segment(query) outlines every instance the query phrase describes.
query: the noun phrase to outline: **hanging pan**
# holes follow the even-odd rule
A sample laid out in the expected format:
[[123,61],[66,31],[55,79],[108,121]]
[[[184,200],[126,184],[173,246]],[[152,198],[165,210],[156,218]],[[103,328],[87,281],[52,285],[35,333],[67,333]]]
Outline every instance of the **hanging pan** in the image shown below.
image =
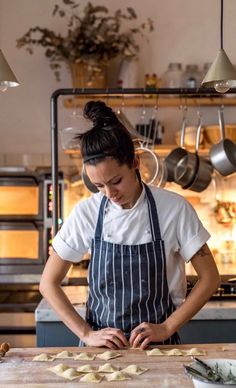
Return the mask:
[[198,165],[198,157],[197,150],[198,134],[200,140],[200,133],[202,125],[202,122],[200,112],[199,114],[199,120],[197,128],[196,137],[196,152],[187,152],[185,156],[179,160],[174,171],[174,182],[182,186],[190,185],[194,178],[197,171]]
[[178,147],[171,151],[169,154],[165,159],[165,163],[167,170],[167,181],[172,183],[175,179],[175,170],[176,166],[180,160],[188,154],[188,152],[183,148],[184,144],[184,140],[186,123],[186,109],[188,108],[184,108],[184,112],[180,137],[180,147]]
[[196,142],[196,150],[195,154],[197,158],[197,164],[194,176],[192,180],[189,184],[181,187],[184,189],[188,189],[197,192],[201,192],[206,189],[209,185],[212,179],[213,167],[210,162],[206,159],[198,155],[199,143],[200,145],[201,130],[202,126],[201,125],[201,119],[200,121],[197,129]]
[[223,111],[223,106],[218,111],[218,115],[220,131],[221,135],[221,140],[218,144],[213,145],[210,151],[210,158],[211,162],[214,167],[221,175],[226,176],[236,172],[236,144],[230,140],[225,138],[224,116]]

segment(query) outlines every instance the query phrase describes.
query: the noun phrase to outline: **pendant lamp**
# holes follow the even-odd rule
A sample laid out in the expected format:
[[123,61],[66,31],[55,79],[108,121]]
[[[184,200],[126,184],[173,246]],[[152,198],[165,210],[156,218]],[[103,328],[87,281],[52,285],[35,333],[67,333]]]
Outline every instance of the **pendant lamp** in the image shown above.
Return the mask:
[[221,93],[225,93],[231,88],[236,87],[236,71],[229,59],[223,48],[223,0],[220,0],[221,4],[220,27],[220,49],[215,59],[204,78],[201,84],[203,87],[214,88],[217,92]]
[[2,50],[0,50],[0,91],[5,91],[9,88],[7,87],[15,87],[19,85],[19,83],[16,78],[14,74],[6,60],[2,52]]

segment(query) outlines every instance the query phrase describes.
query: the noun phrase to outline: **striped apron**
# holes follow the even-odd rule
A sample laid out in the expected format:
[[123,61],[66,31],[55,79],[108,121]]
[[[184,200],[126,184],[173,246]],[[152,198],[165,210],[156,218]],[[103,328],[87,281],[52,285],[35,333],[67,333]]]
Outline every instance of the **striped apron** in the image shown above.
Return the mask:
[[[89,268],[89,294],[87,304],[86,319],[93,330],[97,330],[108,327],[120,328],[129,339],[130,332],[142,322],[160,323],[166,320],[169,315],[175,310],[168,288],[166,272],[166,264],[164,242],[161,238],[158,216],[155,202],[151,190],[144,184],[147,200],[152,238],[151,242],[138,245],[121,245],[108,242],[103,240],[102,235],[104,215],[108,199],[104,196],[101,201],[95,233],[94,241],[92,241],[91,258]],[[179,343],[179,337],[176,332],[172,337],[160,343],[167,344],[175,344]],[[78,346],[84,346],[81,340]]]

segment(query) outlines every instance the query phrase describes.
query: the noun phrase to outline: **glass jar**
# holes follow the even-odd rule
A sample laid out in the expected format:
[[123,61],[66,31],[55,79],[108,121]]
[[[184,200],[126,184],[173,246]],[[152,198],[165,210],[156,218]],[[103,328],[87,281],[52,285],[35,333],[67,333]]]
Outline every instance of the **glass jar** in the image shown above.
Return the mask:
[[163,87],[170,88],[179,88],[183,87],[182,79],[183,77],[183,73],[182,64],[180,63],[169,63],[167,71],[164,73],[163,80]]
[[198,65],[194,64],[189,64],[188,66],[187,64],[183,75],[183,81],[184,87],[189,88],[196,88],[200,87],[201,79],[201,73],[199,70]]

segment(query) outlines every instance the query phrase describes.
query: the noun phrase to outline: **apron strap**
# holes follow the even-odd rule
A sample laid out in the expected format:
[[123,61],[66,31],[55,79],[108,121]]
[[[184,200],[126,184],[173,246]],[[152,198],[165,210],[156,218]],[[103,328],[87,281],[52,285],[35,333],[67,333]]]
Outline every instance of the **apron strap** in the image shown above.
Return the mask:
[[103,222],[105,211],[106,206],[108,201],[108,198],[105,196],[103,196],[99,209],[98,218],[96,227],[95,232],[95,239],[101,239],[102,235],[103,226]]
[[157,211],[157,209],[155,201],[150,189],[145,183],[143,183],[146,191],[148,207],[150,223],[151,229],[152,237],[154,241],[161,240],[161,236],[159,222]]

